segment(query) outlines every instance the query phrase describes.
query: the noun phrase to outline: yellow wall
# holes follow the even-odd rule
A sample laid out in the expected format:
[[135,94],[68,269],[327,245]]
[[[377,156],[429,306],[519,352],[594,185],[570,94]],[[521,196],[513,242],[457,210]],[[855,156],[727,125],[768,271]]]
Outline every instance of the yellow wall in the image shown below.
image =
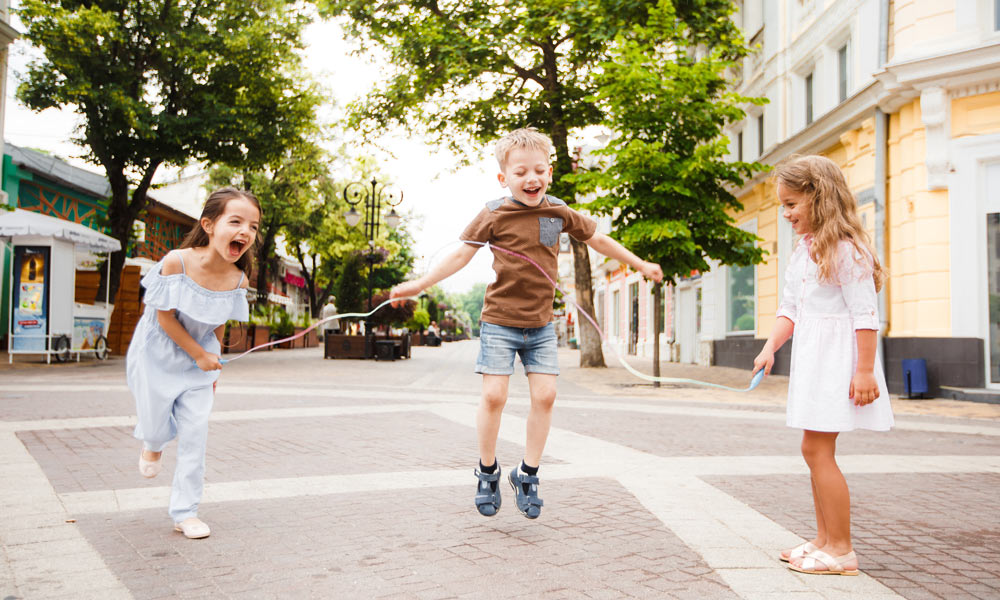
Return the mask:
[[946,337],[950,335],[950,295],[948,190],[931,191],[927,190],[925,132],[921,117],[919,100],[914,100],[890,116],[888,143],[888,203],[887,220],[889,228],[886,268],[889,272],[889,335],[895,337]]
[[951,136],[955,138],[991,134],[1000,132],[1000,92],[994,92],[954,99],[951,105]]
[[763,182],[758,184],[749,192],[739,199],[745,208],[742,212],[734,214],[737,223],[741,224],[752,219],[757,218],[757,236],[763,240],[759,244],[765,251],[765,262],[757,265],[756,293],[757,297],[757,324],[756,337],[766,337],[773,326],[777,304],[778,263],[777,250],[777,208],[778,202],[772,181],[768,178]]
[[[766,337],[773,327],[779,299],[778,294],[779,271],[788,265],[778,265],[778,221],[782,216],[772,180],[768,179],[739,198],[745,209],[733,215],[739,224],[756,217],[758,223],[757,234],[762,240],[759,245],[766,250],[765,262],[757,265],[757,326],[756,337]],[[837,163],[844,172],[852,191],[856,193],[872,187],[874,183],[874,119],[867,119],[861,127],[842,134],[838,143],[821,153]],[[874,235],[874,204],[870,203],[859,209],[866,221],[870,235]]]
[[897,53],[906,54],[918,49],[929,41],[956,34],[955,5],[956,0],[894,0],[891,7],[891,22],[892,56]]
[[[886,256],[884,267],[888,271],[889,337],[947,337],[951,335],[949,194],[947,190],[927,190],[926,142],[919,99],[914,99],[889,117],[887,175],[888,179],[885,250]],[[756,217],[761,245],[769,254],[757,270],[758,337],[765,337],[773,326],[777,303],[778,272],[777,245],[779,210],[773,186],[768,179],[740,198],[745,210],[733,215],[739,224]],[[856,193],[874,186],[875,155],[874,120],[868,119],[858,128],[844,132],[837,143],[821,152],[842,167],[852,191]],[[1000,91],[955,99],[951,103],[951,136],[955,138],[1000,133]],[[874,203],[859,207],[859,213],[874,241]]]

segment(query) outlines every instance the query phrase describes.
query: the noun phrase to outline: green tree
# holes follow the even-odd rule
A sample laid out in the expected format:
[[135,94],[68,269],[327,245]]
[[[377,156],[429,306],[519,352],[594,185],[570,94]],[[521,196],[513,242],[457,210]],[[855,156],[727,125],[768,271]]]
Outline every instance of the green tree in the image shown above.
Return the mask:
[[293,145],[269,164],[259,168],[241,169],[223,164],[217,165],[209,171],[208,186],[213,189],[221,186],[232,185],[253,192],[260,202],[262,211],[256,250],[256,286],[258,301],[266,303],[269,276],[278,266],[280,259],[275,250],[277,239],[284,232],[288,223],[300,223],[318,194],[317,182],[326,175],[327,167],[323,150],[313,141],[304,140]]
[[[749,51],[738,31],[724,28],[709,33],[678,17],[678,10],[670,0],[658,0],[646,25],[635,27],[629,37],[620,36],[612,60],[605,64],[600,74],[598,100],[609,108],[605,126],[620,133],[598,155],[605,157],[603,169],[573,176],[581,190],[598,193],[596,199],[586,205],[592,212],[613,216],[613,236],[641,257],[660,264],[666,278],[671,279],[710,269],[709,258],[726,265],[747,266],[763,261],[763,251],[756,246],[756,236],[736,226],[731,214],[743,208],[731,191],[767,167],[758,163],[727,161],[728,142],[722,128],[745,117],[742,104],[764,104],[764,99],[743,97],[733,92],[726,76]],[[700,18],[729,24],[733,7],[727,2],[702,2]],[[655,286],[654,305],[660,306],[661,286]],[[658,356],[654,356],[654,369],[658,369]]]
[[335,287],[337,299],[337,307],[340,312],[347,313],[365,312],[363,307],[367,299],[365,288],[365,281],[361,271],[364,265],[360,256],[355,253],[347,256],[341,264]]
[[[23,0],[17,12],[26,28],[25,38],[44,53],[30,64],[16,94],[20,101],[37,111],[55,107],[72,107],[82,120],[77,142],[89,149],[86,158],[104,168],[112,190],[107,217],[111,234],[128,248],[134,223],[148,206],[147,193],[157,169],[164,164],[182,165],[194,160],[245,166],[275,162],[313,121],[318,98],[300,67],[301,34],[309,19],[303,6],[281,0],[248,0],[241,2],[204,2],[157,0]],[[114,298],[125,256],[119,252],[112,254],[111,281],[102,281]]]
[[[408,126],[417,118],[433,136],[457,150],[470,139],[480,144],[494,141],[499,134],[521,126],[535,126],[551,135],[555,148],[554,178],[550,192],[571,204],[576,198],[575,186],[564,177],[574,169],[568,137],[573,130],[603,122],[603,109],[593,98],[598,89],[599,65],[608,60],[617,35],[629,33],[633,24],[645,22],[649,2],[637,0],[596,0],[588,3],[575,0],[486,0],[440,5],[436,0],[392,1],[350,0],[323,0],[319,3],[324,14],[350,16],[349,33],[366,44],[378,44],[390,55],[388,80],[363,103],[355,107],[355,123],[367,131],[380,131],[390,125]],[[588,248],[573,240],[575,281],[579,303],[593,313],[593,296]],[[604,366],[603,356],[597,332],[585,327],[582,339],[581,366]]]
[[413,252],[414,242],[413,237],[409,230],[408,222],[404,218],[396,229],[388,231],[387,240],[393,244],[389,248],[391,252],[387,260],[382,264],[377,266],[373,274],[373,286],[378,289],[388,289],[406,280],[413,268],[415,257]]
[[336,288],[339,269],[346,255],[364,243],[364,235],[360,230],[349,227],[342,215],[349,208],[342,196],[343,186],[329,175],[334,165],[325,161],[318,170],[314,194],[302,202],[300,210],[291,211],[283,225],[285,248],[299,263],[308,288],[311,314],[317,318],[326,299]]
[[480,318],[484,302],[484,298],[487,285],[486,283],[475,283],[472,288],[459,296],[458,303],[459,307],[468,315],[470,323],[473,329],[473,333],[477,334],[480,326]]

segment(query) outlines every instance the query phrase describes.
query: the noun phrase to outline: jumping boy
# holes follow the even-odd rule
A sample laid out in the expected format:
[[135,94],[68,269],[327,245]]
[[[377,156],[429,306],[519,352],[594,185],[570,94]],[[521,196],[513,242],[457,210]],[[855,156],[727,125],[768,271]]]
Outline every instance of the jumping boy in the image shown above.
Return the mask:
[[[555,288],[533,264],[505,252],[495,251],[493,265],[497,280],[488,287],[481,316],[480,349],[475,371],[483,375],[482,396],[477,415],[477,431],[480,456],[475,504],[481,515],[493,517],[501,506],[499,483],[501,472],[495,452],[502,411],[505,405],[516,353],[520,355],[529,383],[531,403],[527,424],[525,451],[522,463],[511,471],[508,478],[518,510],[528,519],[538,518],[543,502],[538,496],[538,467],[550,427],[558,370],[556,333],[551,318]],[[604,255],[628,264],[646,277],[659,282],[663,276],[659,265],[641,260],[611,238],[596,231],[596,223],[545,192],[554,172],[550,162],[551,140],[531,127],[511,132],[496,143],[496,156],[500,169],[498,180],[512,195],[489,202],[463,232],[461,240],[490,244],[531,258],[555,280],[560,233],[565,232]],[[464,244],[421,278],[401,284],[392,290],[391,297],[411,297],[462,269],[481,246]]]

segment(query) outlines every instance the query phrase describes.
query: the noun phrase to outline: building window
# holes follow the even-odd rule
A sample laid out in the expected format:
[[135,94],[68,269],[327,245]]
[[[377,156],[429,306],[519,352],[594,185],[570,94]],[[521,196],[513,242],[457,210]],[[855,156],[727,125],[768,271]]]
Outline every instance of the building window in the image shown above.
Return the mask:
[[629,354],[636,354],[637,350],[639,329],[639,306],[638,281],[629,285],[629,339],[628,350]]
[[838,84],[839,102],[843,102],[847,98],[849,85],[848,56],[849,45],[846,43],[837,51],[838,63],[838,73],[839,79]]
[[620,336],[620,290],[614,290],[612,297],[612,316],[613,320],[612,327],[612,332],[613,336],[618,337]]
[[736,143],[737,149],[737,160],[741,162],[743,161],[743,133],[741,130],[737,135],[737,139]]
[[1000,31],[1000,0],[995,0],[994,12],[995,30]]
[[758,158],[764,154],[765,143],[764,142],[765,138],[764,121],[764,116],[762,112],[757,118],[757,130],[758,152],[757,150]]
[[751,265],[746,267],[728,267],[728,284],[727,289],[729,314],[728,327],[730,332],[753,332],[755,328],[755,267]]
[[598,325],[602,332],[605,331],[605,292],[602,290],[597,293],[597,306],[596,308]]
[[658,319],[658,328],[661,333],[664,333],[666,321],[666,298],[668,293],[670,293],[670,289],[667,285],[663,285],[661,289],[660,300],[659,305],[655,311]]
[[813,73],[809,73],[805,78],[805,120],[807,126],[813,122]]
[[696,301],[696,334],[700,335],[702,330],[702,289],[700,286],[695,289]]

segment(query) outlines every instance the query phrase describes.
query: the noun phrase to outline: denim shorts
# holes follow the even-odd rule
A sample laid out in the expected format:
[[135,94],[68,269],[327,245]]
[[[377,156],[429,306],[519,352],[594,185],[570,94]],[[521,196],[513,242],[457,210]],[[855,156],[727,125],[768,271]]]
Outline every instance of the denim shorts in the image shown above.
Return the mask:
[[537,328],[525,328],[511,327],[481,322],[480,337],[480,348],[475,371],[482,374],[497,375],[511,375],[514,371],[514,355],[519,354],[526,373],[559,374],[557,351],[557,339],[553,323]]

